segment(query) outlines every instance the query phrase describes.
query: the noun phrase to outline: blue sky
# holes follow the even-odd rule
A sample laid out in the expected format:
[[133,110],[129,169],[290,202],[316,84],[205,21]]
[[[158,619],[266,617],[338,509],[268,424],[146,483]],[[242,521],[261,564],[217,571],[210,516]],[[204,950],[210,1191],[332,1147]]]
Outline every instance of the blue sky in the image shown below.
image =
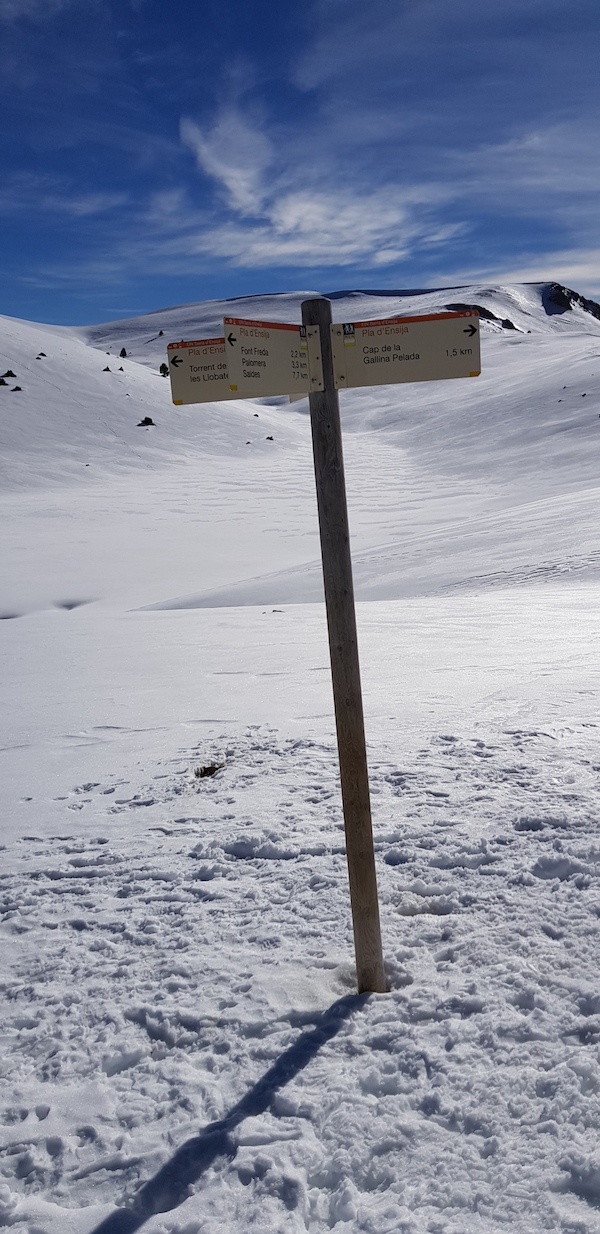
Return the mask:
[[111,319],[193,300],[290,289],[403,288],[485,281],[558,279],[590,295],[600,297],[600,0],[200,0],[178,7],[159,0],[0,0],[0,130],[2,134],[0,313],[71,324]]

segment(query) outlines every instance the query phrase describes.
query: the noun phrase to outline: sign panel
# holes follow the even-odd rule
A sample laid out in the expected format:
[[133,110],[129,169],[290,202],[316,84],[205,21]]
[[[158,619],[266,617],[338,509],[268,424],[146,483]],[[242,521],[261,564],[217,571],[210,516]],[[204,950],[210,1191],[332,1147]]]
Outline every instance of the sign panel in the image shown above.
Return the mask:
[[318,327],[307,327],[283,323],[275,323],[225,317],[224,322],[225,344],[228,370],[230,397],[260,397],[272,395],[300,395],[323,390],[323,381]]
[[381,385],[480,376],[479,316],[475,310],[331,325],[335,387],[342,388]]
[[219,338],[170,343],[167,347],[171,385],[172,400],[175,405],[226,400],[237,397],[230,392],[225,349],[225,339]]

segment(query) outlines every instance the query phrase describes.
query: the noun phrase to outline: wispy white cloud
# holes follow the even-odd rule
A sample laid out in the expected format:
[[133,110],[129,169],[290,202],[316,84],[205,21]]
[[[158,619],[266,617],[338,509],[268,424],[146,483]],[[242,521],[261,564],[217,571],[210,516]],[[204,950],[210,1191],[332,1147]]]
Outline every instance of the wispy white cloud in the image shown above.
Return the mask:
[[128,199],[128,195],[123,193],[97,192],[63,197],[56,194],[48,194],[40,203],[42,208],[75,217],[83,218],[111,212],[125,205]]
[[404,260],[415,247],[439,242],[438,227],[426,220],[416,203],[403,201],[401,193],[394,189],[383,189],[370,193],[341,188],[329,190],[295,190],[277,196],[263,207],[261,219],[250,225],[232,221],[199,232],[192,243],[195,253],[212,253],[240,267],[259,268],[264,266],[337,267],[374,265],[387,266]]
[[109,286],[116,288],[123,285],[124,268],[122,260],[116,255],[95,259],[88,259],[76,262],[64,262],[39,266],[35,271],[22,273],[19,277],[19,282],[25,286],[33,289],[50,291],[60,289],[89,292],[90,287],[103,288]]
[[[106,6],[106,0],[0,0],[0,22],[10,23],[25,20],[30,20],[38,23],[51,21],[58,13],[70,8],[90,8],[101,9]],[[144,0],[124,0],[134,11],[138,11],[142,8]]]
[[[446,194],[436,185],[402,187],[388,183],[370,190],[347,174],[345,178],[332,177],[316,144],[312,164],[299,158],[295,143],[281,145],[278,152],[268,135],[232,104],[220,114],[215,124],[204,133],[194,121],[184,118],[181,127],[182,142],[195,153],[201,171],[215,181],[228,209],[224,221],[222,208],[211,217],[195,218],[192,211],[183,207],[179,222],[189,250],[195,255],[210,254],[239,267],[284,266],[346,266],[355,263],[382,266],[403,260],[415,245],[434,245],[458,231],[458,225],[441,227],[435,209]],[[173,213],[167,225],[177,223]]]
[[183,143],[191,149],[196,156],[200,169],[207,175],[212,177],[224,188],[231,208],[236,211],[248,214],[255,213],[260,207],[264,189],[264,173],[273,161],[273,150],[271,142],[258,127],[251,125],[235,106],[229,106],[221,111],[214,125],[206,131],[188,117],[181,120],[181,136]]
[[186,189],[182,185],[167,189],[163,189],[151,194],[145,214],[145,225],[153,230],[179,228],[182,220],[189,208]]
[[0,189],[0,213],[9,214],[35,209],[37,213],[51,213],[76,218],[84,218],[108,213],[124,206],[128,199],[128,195],[121,192],[98,191],[85,193],[78,193],[57,178],[48,175],[40,176],[30,173],[13,174],[6,180]]
[[372,182],[382,175],[396,177],[399,185],[436,183],[452,206],[452,218],[462,217],[473,232],[486,230],[490,241],[519,246],[515,220],[520,219],[534,249],[536,230],[542,245],[550,230],[558,249],[561,232],[565,248],[594,243],[597,236],[597,200],[600,187],[600,165],[596,154],[600,113],[597,73],[598,0],[579,0],[574,6],[560,0],[490,0],[477,6],[468,0],[401,0],[393,5],[383,0],[314,0],[311,26],[314,34],[296,64],[295,81],[319,111],[322,156],[328,140],[331,164],[336,172],[349,160]]
[[546,205],[554,210],[557,198],[562,197],[567,205],[590,195],[596,198],[600,188],[600,161],[590,156],[598,133],[598,117],[588,115],[577,120],[548,124],[542,118],[534,125],[522,125],[519,132],[504,142],[478,145],[470,149],[453,151],[448,160],[448,167],[463,192],[477,193],[478,197],[511,198],[516,207],[522,206],[525,195],[534,197],[538,208],[542,213]]
[[77,0],[0,0],[0,22],[9,23],[26,19],[38,21],[45,21],[53,17],[58,13],[77,2]]
[[523,259],[517,264],[502,263],[466,270],[461,270],[460,281],[508,284],[526,282],[541,282],[556,281],[598,300],[600,293],[600,248],[596,247],[588,249],[576,248],[539,253]]
[[[458,273],[453,263],[456,241],[468,250],[469,212],[475,199],[509,213],[516,190],[522,210],[526,196],[541,217],[556,210],[557,194],[565,201],[565,216],[597,184],[597,168],[579,167],[581,147],[567,125],[535,128],[496,146],[492,144],[451,156],[452,173],[447,182],[369,184],[359,175],[331,176],[323,152],[316,144],[312,166],[298,158],[298,145],[275,142],[267,131],[231,102],[213,124],[203,128],[188,117],[181,122],[182,147],[193,153],[203,177],[212,179],[217,192],[212,201],[203,189],[199,207],[193,180],[153,191],[144,203],[137,203],[116,192],[72,193],[67,185],[31,177],[8,183],[0,193],[0,210],[17,209],[20,202],[35,200],[39,209],[81,219],[104,215],[95,257],[71,267],[38,272],[42,281],[81,284],[87,277],[106,285],[119,283],[145,268],[162,275],[188,275],[191,270],[295,268],[395,271],[426,257],[429,276],[418,279],[423,284],[488,280],[506,282],[558,280],[594,296],[600,284],[600,249],[580,243],[504,263],[496,258],[486,266],[466,261]],[[573,176],[567,173],[573,155]],[[568,191],[575,181],[577,193]]]

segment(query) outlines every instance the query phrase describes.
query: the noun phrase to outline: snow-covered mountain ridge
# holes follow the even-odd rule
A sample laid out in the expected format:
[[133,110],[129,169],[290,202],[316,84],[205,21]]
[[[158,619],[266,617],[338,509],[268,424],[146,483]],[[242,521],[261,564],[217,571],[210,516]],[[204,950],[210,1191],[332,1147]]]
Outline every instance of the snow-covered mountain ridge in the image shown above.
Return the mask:
[[220,301],[202,302],[159,310],[145,316],[76,329],[78,336],[101,350],[118,351],[124,345],[130,355],[141,363],[154,364],[164,358],[166,342],[199,337],[214,337],[221,333],[223,316],[247,317],[262,320],[300,322],[302,300],[323,294],[332,300],[334,321],[352,321],[399,315],[414,315],[449,310],[456,301],[483,309],[488,328],[501,328],[501,322],[508,320],[519,330],[551,333],[577,331],[600,333],[600,305],[557,283],[535,283],[501,287],[478,284],[419,291],[348,291],[321,293],[314,291],[242,297]]

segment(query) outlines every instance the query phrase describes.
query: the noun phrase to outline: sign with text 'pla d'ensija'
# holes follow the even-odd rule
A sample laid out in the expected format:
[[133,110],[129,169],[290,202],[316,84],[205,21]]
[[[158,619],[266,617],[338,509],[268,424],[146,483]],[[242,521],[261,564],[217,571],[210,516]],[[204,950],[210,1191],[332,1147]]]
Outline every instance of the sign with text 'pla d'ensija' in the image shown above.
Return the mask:
[[475,310],[332,325],[331,330],[335,385],[337,389],[480,376],[479,316]]
[[168,344],[167,351],[172,398],[173,403],[178,406],[193,403],[220,401],[238,397],[230,391],[224,337],[207,339]]
[[323,379],[318,328],[282,323],[266,322],[225,317],[224,329],[230,396],[244,398],[277,395],[298,395],[323,390]]

